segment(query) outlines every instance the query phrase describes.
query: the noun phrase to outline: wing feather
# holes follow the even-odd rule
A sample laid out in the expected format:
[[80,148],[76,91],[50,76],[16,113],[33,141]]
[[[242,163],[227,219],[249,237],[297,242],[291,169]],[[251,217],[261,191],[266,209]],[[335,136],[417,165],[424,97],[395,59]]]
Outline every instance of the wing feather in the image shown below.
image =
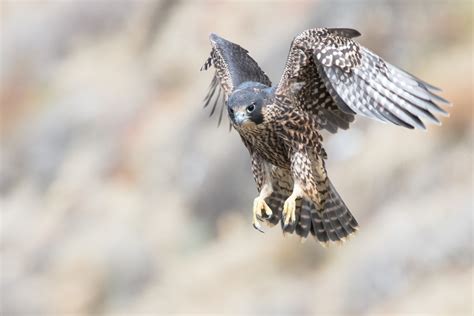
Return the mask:
[[[450,103],[435,93],[440,89],[387,62],[369,50],[363,47],[351,39],[359,34],[357,31],[348,29],[328,29],[318,28],[304,31],[293,41],[285,70],[276,92],[282,94],[292,93],[287,89],[294,82],[304,82],[299,97],[307,103],[314,99],[314,95],[307,92],[307,86],[314,81],[323,81],[325,90],[319,89],[318,94],[328,94],[341,112],[326,110],[324,103],[314,101],[311,109],[320,115],[321,109],[325,109],[324,118],[341,128],[345,128],[344,121],[336,119],[342,114],[349,115],[356,113],[384,122],[388,122],[410,128],[425,128],[424,120],[436,124],[440,124],[439,119],[433,113],[444,115],[448,114],[438,103]],[[352,120],[346,120],[349,124]]]

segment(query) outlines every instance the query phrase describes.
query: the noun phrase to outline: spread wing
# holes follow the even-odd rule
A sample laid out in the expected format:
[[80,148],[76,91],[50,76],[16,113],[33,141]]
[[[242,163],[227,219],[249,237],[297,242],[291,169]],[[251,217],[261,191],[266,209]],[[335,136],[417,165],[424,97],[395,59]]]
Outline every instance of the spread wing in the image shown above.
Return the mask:
[[295,38],[292,44],[284,73],[276,91],[276,95],[289,96],[302,108],[318,117],[321,127],[333,132],[339,128],[346,129],[356,113],[385,122],[389,122],[409,128],[425,128],[422,118],[439,125],[439,121],[433,113],[448,114],[437,103],[450,103],[434,93],[439,89],[388,63],[351,39],[359,35],[357,31],[349,29],[333,29],[318,28],[305,31]]
[[207,70],[213,65],[215,69],[215,73],[210,85],[208,93],[204,100],[204,108],[212,103],[211,116],[215,111],[220,104],[219,125],[221,121],[225,103],[229,95],[242,83],[248,81],[253,81],[262,83],[270,87],[272,83],[267,76],[258,65],[257,62],[248,55],[248,51],[236,44],[226,40],[213,33],[209,36],[212,47],[210,56],[200,70]]

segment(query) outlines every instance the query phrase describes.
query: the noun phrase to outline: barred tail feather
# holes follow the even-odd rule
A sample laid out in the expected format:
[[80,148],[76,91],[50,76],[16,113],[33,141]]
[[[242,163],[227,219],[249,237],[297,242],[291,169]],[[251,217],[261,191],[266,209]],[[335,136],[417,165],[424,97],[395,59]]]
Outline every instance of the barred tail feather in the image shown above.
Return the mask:
[[312,213],[312,220],[314,229],[312,231],[313,235],[321,242],[325,243],[329,241],[343,241],[350,235],[358,230],[358,224],[356,220],[349,210],[340,196],[330,181],[327,178],[329,191],[328,198],[324,204],[324,208],[320,210],[315,209]]
[[320,183],[318,191],[323,192],[325,201],[323,206],[320,210],[310,199],[303,198],[296,201],[296,221],[292,224],[285,227],[281,221],[284,202],[291,195],[294,183],[288,170],[275,167],[272,171],[272,180],[273,192],[266,200],[267,205],[272,209],[273,213],[269,218],[263,220],[270,226],[274,226],[280,222],[284,233],[299,235],[303,240],[307,238],[310,233],[320,242],[324,245],[330,242],[343,241],[350,235],[354,233],[358,228],[357,222],[350,212],[338,193],[325,173],[317,173],[323,175],[317,183]]
[[302,200],[301,203],[299,215],[299,219],[296,224],[295,233],[299,236],[304,240],[306,239],[310,232],[312,224],[311,215],[311,204],[310,202],[306,200]]
[[272,216],[271,217],[266,219],[266,223],[270,226],[273,226],[279,223],[282,215],[282,210],[284,203],[286,199],[289,195],[290,194],[282,190],[275,190],[271,195],[271,196],[266,199],[267,205],[271,208],[273,212]]
[[358,230],[358,224],[355,218],[350,212],[330,181],[327,178],[328,196],[323,209],[318,209],[316,205],[310,200],[304,198],[297,201],[296,208],[296,221],[291,225],[284,227],[281,218],[283,204],[290,194],[289,190],[278,187],[266,201],[273,211],[273,215],[265,221],[272,227],[281,221],[283,233],[295,234],[300,236],[304,241],[310,233],[321,243],[325,245],[330,242],[345,241],[346,238]]

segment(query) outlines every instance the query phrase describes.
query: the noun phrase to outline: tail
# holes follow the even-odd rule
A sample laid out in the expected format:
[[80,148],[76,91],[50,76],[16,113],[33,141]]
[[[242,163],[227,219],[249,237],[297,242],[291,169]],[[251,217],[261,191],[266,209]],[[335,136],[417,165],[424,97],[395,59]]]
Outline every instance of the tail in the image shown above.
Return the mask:
[[311,234],[315,236],[320,242],[325,243],[332,241],[345,241],[346,238],[358,230],[358,224],[356,220],[349,210],[340,196],[330,181],[329,182],[329,197],[326,201],[322,210],[318,210],[312,202],[312,208],[308,209],[311,219]]
[[[328,196],[322,209],[318,209],[316,205],[310,200],[304,198],[297,201],[296,220],[293,224],[286,227],[282,227],[284,233],[295,233],[303,239],[306,239],[310,233],[320,242],[324,245],[330,242],[345,241],[347,237],[354,233],[358,230],[358,223],[345,204],[328,178]],[[268,224],[273,225],[277,224],[280,220],[284,202],[290,193],[286,190],[275,190],[267,200],[267,203],[274,212],[272,216],[267,220]]]

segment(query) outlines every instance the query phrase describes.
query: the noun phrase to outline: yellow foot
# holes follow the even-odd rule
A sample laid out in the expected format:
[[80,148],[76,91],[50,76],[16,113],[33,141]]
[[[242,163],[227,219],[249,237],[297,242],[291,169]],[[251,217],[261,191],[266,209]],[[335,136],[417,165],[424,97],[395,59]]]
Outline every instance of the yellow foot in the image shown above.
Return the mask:
[[290,195],[284,204],[283,211],[284,227],[288,226],[288,225],[293,223],[296,219],[296,213],[295,215],[296,207],[296,197],[292,195]]
[[253,210],[253,219],[252,223],[254,228],[263,233],[263,231],[259,222],[260,220],[261,222],[263,217],[267,218],[271,217],[272,213],[273,213],[269,206],[266,203],[263,198],[259,196],[260,197],[258,197],[254,199]]

